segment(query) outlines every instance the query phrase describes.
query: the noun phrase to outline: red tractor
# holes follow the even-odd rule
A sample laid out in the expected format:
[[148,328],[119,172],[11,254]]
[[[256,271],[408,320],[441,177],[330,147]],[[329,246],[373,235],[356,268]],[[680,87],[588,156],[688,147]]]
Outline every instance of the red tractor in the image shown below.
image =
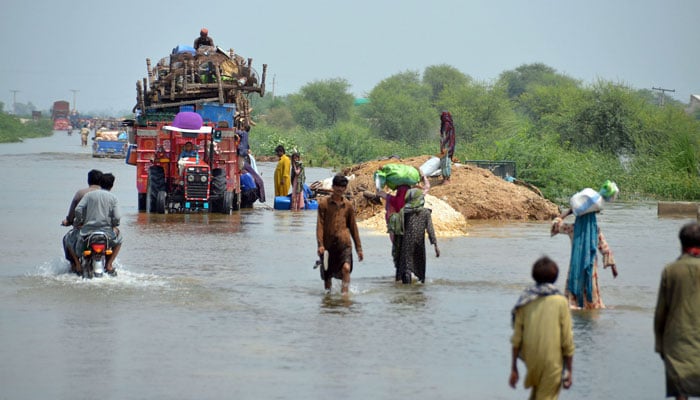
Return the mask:
[[[172,124],[158,123],[151,126],[134,128],[135,145],[130,146],[127,162],[137,166],[138,210],[156,213],[194,211],[209,211],[229,214],[232,210],[238,210],[240,206],[240,170],[238,152],[239,137],[233,128],[216,128],[212,126],[203,125],[201,117],[196,112],[182,112],[177,114]],[[183,125],[182,120],[199,120],[199,124]],[[182,154],[187,144],[192,147],[192,154]]]
[[[135,116],[130,134],[127,163],[137,166],[138,210],[156,213],[198,211],[229,213],[240,208],[241,200],[240,175],[243,167],[238,147],[240,140],[237,129],[248,129],[253,125],[248,95],[255,93],[264,96],[266,64],[261,79],[252,67],[252,59],[245,59],[231,50],[227,52],[218,47],[202,46],[196,49],[188,46],[176,46],[170,55],[152,66],[150,59],[146,60],[148,78],[137,82],[137,103],[134,107]],[[189,141],[194,148],[194,152],[184,157],[183,150]]]

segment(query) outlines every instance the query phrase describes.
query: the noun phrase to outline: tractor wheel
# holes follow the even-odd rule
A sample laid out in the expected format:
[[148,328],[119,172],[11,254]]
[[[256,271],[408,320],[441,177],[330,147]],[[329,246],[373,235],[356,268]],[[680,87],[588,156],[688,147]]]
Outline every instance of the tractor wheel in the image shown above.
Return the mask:
[[222,209],[219,211],[224,214],[230,214],[233,206],[233,194],[234,193],[226,191],[228,192],[224,192],[223,196]]
[[212,197],[218,197],[222,196],[226,191],[226,176],[223,169],[217,168],[212,170],[212,177],[210,195]]
[[160,214],[164,214],[166,210],[167,194],[167,192],[163,191],[159,191],[157,195],[156,206],[156,212]]
[[160,166],[151,166],[148,171],[148,181],[147,204],[147,208],[148,212],[153,213],[158,212],[157,208],[158,206],[158,196],[159,192],[167,190],[166,189],[164,169]]
[[138,212],[142,212],[147,210],[146,206],[147,204],[147,194],[145,193],[139,193],[138,196]]
[[219,168],[211,170],[212,177],[210,189],[210,196],[211,212],[230,214],[230,207],[226,209],[226,201],[225,197],[226,191],[226,177],[223,169]]
[[232,208],[230,208],[234,211],[236,211],[240,210],[241,204],[241,192],[234,193],[232,192]]

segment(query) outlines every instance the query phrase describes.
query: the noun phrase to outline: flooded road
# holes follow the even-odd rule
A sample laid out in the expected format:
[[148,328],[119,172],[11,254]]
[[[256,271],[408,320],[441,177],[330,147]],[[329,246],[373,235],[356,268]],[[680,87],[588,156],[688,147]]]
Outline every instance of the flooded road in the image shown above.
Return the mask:
[[[549,237],[549,223],[512,223],[470,222],[469,236],[439,240],[442,256],[435,259],[429,250],[426,285],[394,285],[388,236],[381,232],[360,230],[366,260],[355,264],[349,300],[341,298],[337,280],[332,295],[326,296],[317,270],[311,269],[315,258],[315,212],[272,211],[272,176],[276,163],[260,163],[269,203],[232,214],[152,215],[138,212],[134,168],[120,160],[92,158],[89,149],[80,148],[79,136],[57,133],[49,138],[0,145],[4,168],[0,198],[0,360],[0,399],[224,399],[342,399],[520,399],[528,397],[521,384],[516,391],[507,386],[510,364],[510,310],[522,289],[531,283],[530,268],[535,259],[546,253],[563,269],[557,285],[563,289],[570,247],[567,236]],[[661,268],[679,255],[678,230],[688,219],[657,219],[655,204],[617,203],[600,215],[599,222],[615,254],[620,274],[614,281],[608,269],[600,272],[601,295],[610,309],[594,312],[574,312],[574,385],[562,399],[664,398],[663,364],[653,350],[652,318]],[[113,191],[120,199],[124,244],[117,260],[118,278],[84,281],[69,273],[60,244],[66,229],[59,225],[76,190],[85,186],[87,171],[93,167],[117,175]],[[307,168],[307,182],[333,176],[329,169]]]

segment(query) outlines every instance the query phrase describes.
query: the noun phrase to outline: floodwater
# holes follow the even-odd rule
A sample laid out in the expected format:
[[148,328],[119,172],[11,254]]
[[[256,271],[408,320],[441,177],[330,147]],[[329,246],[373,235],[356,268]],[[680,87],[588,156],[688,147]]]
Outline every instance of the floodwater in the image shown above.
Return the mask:
[[[566,236],[549,237],[548,223],[471,223],[468,236],[438,240],[443,255],[436,259],[429,250],[426,285],[394,285],[387,234],[361,229],[365,261],[355,264],[349,299],[341,297],[337,280],[332,293],[325,296],[317,270],[311,269],[315,258],[315,212],[272,211],[272,163],[259,163],[267,186],[268,204],[232,214],[152,215],[138,212],[134,168],[121,160],[92,158],[89,149],[79,147],[79,136],[58,132],[49,138],[0,145],[3,167],[0,197],[0,399],[337,399],[521,399],[528,396],[522,386],[525,368],[520,364],[521,380],[516,391],[507,386],[510,363],[510,310],[522,289],[531,283],[530,268],[534,260],[545,253],[559,263],[564,277],[571,244]],[[598,221],[615,253],[620,275],[614,281],[608,270],[600,271],[602,296],[609,308],[598,312],[573,312],[575,347],[573,388],[562,394],[562,399],[664,398],[663,363],[653,351],[652,319],[661,267],[679,255],[678,230],[688,219],[658,219],[655,204],[617,204],[609,206]],[[86,282],[69,273],[60,244],[66,229],[59,225],[76,190],[86,185],[86,174],[93,167],[117,175],[114,193],[120,198],[124,244],[117,263],[119,277]],[[307,168],[308,182],[332,176],[329,169]]]

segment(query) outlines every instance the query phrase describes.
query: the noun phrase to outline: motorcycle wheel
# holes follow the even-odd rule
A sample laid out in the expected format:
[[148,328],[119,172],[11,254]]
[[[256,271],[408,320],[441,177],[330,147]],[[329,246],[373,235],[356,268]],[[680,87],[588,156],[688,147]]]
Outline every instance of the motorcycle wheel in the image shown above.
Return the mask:
[[81,261],[82,267],[82,278],[85,279],[90,279],[94,278],[94,272],[91,265],[90,264],[89,260],[83,260]]

